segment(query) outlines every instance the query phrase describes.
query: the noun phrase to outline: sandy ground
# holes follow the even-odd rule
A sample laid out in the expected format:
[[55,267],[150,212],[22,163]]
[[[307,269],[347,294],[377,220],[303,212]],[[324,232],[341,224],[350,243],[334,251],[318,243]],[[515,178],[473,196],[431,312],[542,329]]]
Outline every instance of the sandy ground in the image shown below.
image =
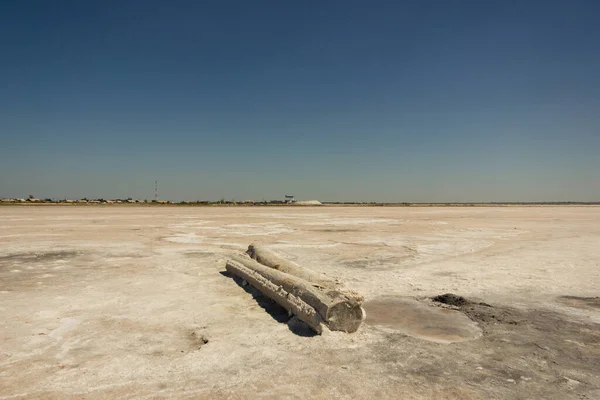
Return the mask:
[[[600,300],[600,207],[396,208],[361,207],[263,208],[98,207],[1,207],[0,216],[0,399],[209,398],[324,398],[331,399],[390,398],[488,399],[493,398],[600,399]],[[291,322],[282,310],[223,272],[227,254],[245,249],[250,242],[264,243],[298,263],[343,280],[366,297],[368,319],[355,334],[332,332],[318,337]],[[449,292],[464,296],[472,302],[458,307],[441,307],[427,298]]]

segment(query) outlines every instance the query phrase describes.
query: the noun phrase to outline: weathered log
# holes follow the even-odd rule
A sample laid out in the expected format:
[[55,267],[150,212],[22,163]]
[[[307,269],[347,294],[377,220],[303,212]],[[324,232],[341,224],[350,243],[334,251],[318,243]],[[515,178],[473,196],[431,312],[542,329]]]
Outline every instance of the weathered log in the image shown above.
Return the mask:
[[242,278],[257,289],[303,321],[320,335],[322,332],[322,318],[314,308],[296,296],[288,292],[281,286],[264,277],[253,269],[247,267],[241,263],[233,260],[228,260],[226,264],[226,270],[237,276]]
[[315,286],[327,290],[332,290],[337,292],[341,295],[351,299],[361,304],[364,302],[364,297],[358,293],[343,287],[343,285],[338,281],[311,270],[303,267],[296,263],[286,259],[264,246],[254,244],[250,244],[246,253],[261,264],[295,276],[310,282]]
[[[263,265],[252,259],[241,255],[232,257],[234,261],[264,278],[314,308],[330,330],[342,331],[351,333],[358,329],[364,318],[364,312],[359,301],[354,296],[349,296],[338,290],[324,290],[301,278]],[[265,290],[264,294],[270,297],[270,293]],[[256,288],[262,291],[261,286]]]
[[323,287],[329,287],[333,288],[339,284],[337,282],[316,272],[310,270],[282,257],[265,247],[255,244],[250,244],[246,253],[253,259],[264,265],[295,276]]

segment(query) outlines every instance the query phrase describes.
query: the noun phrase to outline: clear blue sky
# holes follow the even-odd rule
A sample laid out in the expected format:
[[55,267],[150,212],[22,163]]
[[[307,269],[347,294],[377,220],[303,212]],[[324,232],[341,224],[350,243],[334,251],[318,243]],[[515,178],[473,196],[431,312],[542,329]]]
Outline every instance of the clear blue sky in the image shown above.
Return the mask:
[[153,199],[155,178],[159,180],[161,198],[175,200],[274,199],[293,192],[298,198],[337,201],[600,201],[600,1],[554,0],[324,1],[58,1],[5,0],[0,2],[0,197],[35,196],[60,198],[133,197]]

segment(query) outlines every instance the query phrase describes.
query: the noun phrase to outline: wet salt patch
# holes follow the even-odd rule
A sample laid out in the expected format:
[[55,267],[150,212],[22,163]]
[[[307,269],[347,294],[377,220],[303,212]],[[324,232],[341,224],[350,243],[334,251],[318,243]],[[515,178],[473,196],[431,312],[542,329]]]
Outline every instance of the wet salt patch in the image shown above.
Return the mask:
[[412,337],[439,343],[451,343],[472,340],[481,337],[482,332],[476,323],[460,312],[443,308],[429,306],[408,298],[383,298],[385,299],[372,300],[363,304],[367,315],[365,323],[393,330]]
[[582,297],[578,296],[566,295],[558,298],[558,301],[564,305],[573,308],[587,310],[600,310],[600,297]]

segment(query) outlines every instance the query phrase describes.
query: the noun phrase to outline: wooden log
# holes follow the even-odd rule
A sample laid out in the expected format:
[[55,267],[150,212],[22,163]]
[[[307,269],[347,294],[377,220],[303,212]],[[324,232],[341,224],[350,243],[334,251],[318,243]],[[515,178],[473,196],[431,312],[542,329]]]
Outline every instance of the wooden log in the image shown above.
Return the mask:
[[246,253],[253,259],[266,266],[295,276],[320,286],[325,287],[336,287],[339,283],[318,273],[305,268],[293,262],[282,257],[265,247],[255,244],[250,244]]
[[[232,257],[234,261],[264,278],[314,308],[330,330],[342,331],[351,333],[358,329],[364,318],[364,311],[361,306],[361,301],[338,290],[324,290],[301,278],[263,265],[252,259],[241,255]],[[263,293],[270,297],[268,291]],[[255,287],[262,291],[260,287]]]
[[323,322],[321,317],[315,309],[296,296],[288,292],[281,286],[271,281],[252,269],[234,260],[228,260],[226,264],[227,271],[241,278],[242,278],[265,295],[273,300],[304,322],[320,335],[323,329]]
[[254,244],[250,244],[246,253],[253,259],[264,265],[272,268],[295,276],[310,282],[315,286],[326,290],[335,291],[338,295],[344,296],[361,304],[364,302],[364,297],[358,293],[343,287],[343,285],[338,281],[311,270],[303,267],[298,264],[284,258],[264,246]]

